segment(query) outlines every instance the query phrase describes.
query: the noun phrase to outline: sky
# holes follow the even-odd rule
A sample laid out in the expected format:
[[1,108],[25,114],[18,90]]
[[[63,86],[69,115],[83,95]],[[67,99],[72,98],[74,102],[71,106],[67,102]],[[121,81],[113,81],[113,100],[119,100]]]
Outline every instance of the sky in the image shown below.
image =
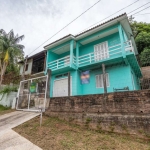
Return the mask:
[[[4,29],[8,33],[12,28],[15,34],[25,35],[24,40],[19,44],[23,44],[25,47],[24,51],[26,55],[30,54],[30,56],[43,50],[43,47],[48,44],[66,35],[71,34],[75,35],[86,29],[97,22],[102,23],[101,20],[123,8],[136,1],[136,3],[129,7],[121,11],[107,19],[102,22],[104,22],[114,17],[126,12],[127,13],[149,2],[150,0],[102,0],[78,19],[58,34],[40,47],[39,46],[63,27],[74,19],[91,6],[99,0],[0,0],[0,29]],[[140,21],[150,23],[150,14],[145,14],[150,12],[150,7],[134,16],[136,21]],[[133,14],[149,6],[150,3],[139,9],[128,15]],[[30,53],[38,47],[39,48],[31,54]]]

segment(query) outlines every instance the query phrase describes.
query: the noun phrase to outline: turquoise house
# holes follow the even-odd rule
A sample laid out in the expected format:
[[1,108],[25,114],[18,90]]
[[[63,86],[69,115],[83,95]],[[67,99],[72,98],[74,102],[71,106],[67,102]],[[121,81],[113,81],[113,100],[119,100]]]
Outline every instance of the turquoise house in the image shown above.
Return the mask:
[[75,36],[70,34],[49,44],[44,47],[47,51],[46,70],[47,73],[47,69],[51,69],[50,88],[50,97],[68,96],[68,71],[70,74],[70,87],[69,91],[71,96],[79,95],[94,94],[99,94],[104,93],[103,76],[102,68],[102,64],[106,64],[105,65],[107,92],[114,92],[114,89],[140,90],[139,79],[142,76],[140,68],[136,58],[137,53],[138,54],[134,39],[132,35],[132,31],[126,13],[119,16],[85,31]]

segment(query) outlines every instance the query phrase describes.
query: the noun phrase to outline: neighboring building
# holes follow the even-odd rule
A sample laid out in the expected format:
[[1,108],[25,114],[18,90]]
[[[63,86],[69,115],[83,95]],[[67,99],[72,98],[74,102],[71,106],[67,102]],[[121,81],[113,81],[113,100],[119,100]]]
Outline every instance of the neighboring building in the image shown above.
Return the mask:
[[138,54],[134,39],[132,33],[126,13],[104,23],[96,26],[75,36],[70,34],[44,47],[47,51],[46,70],[51,68],[50,93],[50,97],[67,96],[68,94],[68,72],[70,72],[71,78],[71,85],[70,90],[72,96],[76,95],[97,94],[104,93],[103,83],[102,68],[102,63],[105,63],[106,71],[107,91],[113,93],[114,89],[139,90],[140,88],[139,79],[142,75],[135,55]]
[[25,67],[25,75],[31,75],[32,77],[43,76],[44,76],[45,67],[46,61],[46,51],[44,51],[46,50],[42,51],[30,57],[28,57],[26,65],[27,66],[24,66],[24,62],[22,61],[19,62],[20,66],[20,75],[22,75],[24,68]]

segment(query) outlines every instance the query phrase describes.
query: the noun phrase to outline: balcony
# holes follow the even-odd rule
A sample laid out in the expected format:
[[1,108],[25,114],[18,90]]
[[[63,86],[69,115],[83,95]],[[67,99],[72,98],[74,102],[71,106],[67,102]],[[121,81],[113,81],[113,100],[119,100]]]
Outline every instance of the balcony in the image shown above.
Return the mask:
[[[85,55],[79,56],[78,59],[78,67],[80,67],[93,64],[106,61],[111,60],[113,59],[122,57],[122,55],[123,53],[121,44],[118,44],[108,47],[108,51],[104,50],[103,53],[95,52],[89,53]],[[127,55],[134,54],[134,50],[132,44],[132,42],[131,41],[127,41],[125,42],[124,43],[123,47],[125,50],[125,55]]]
[[58,59],[54,61],[48,63],[48,68],[49,68],[53,71],[64,68],[68,67],[68,68],[72,66],[71,64],[74,63],[73,64],[73,66],[76,66],[76,58],[77,57],[73,56],[73,60],[72,63],[71,63],[70,58],[70,56],[65,56],[65,57]]
[[[66,71],[68,71],[68,69],[76,69],[78,66],[79,68],[82,67],[87,66],[98,63],[103,62],[112,63],[112,61],[107,61],[113,59],[117,61],[119,60],[117,59],[123,60],[123,52],[125,55],[129,55],[133,54],[134,56],[134,52],[133,48],[132,43],[131,41],[126,41],[123,46],[120,44],[118,44],[108,47],[108,50],[103,50],[103,53],[100,53],[99,51],[86,54],[86,55],[79,56],[77,60],[75,56],[73,56],[70,60],[70,57],[71,55],[66,56],[56,60],[49,62],[48,61],[47,67],[51,69],[53,72],[54,73],[58,73]],[[123,50],[124,48],[124,52]]]

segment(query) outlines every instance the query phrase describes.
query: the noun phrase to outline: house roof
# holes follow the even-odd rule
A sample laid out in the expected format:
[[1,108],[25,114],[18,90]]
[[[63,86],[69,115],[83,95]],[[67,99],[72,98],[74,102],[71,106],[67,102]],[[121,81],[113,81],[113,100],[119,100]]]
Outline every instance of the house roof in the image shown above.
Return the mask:
[[107,21],[100,24],[89,29],[80,33],[75,36],[76,37],[77,37],[85,33],[97,28],[110,22],[117,19],[118,18],[122,17],[123,16],[127,14],[125,13],[123,14],[122,14]]
[[[45,53],[46,51],[47,50],[44,50],[40,51],[40,52],[33,55],[27,58],[29,61],[29,59],[37,57]],[[24,60],[20,60],[22,61],[17,62],[21,64],[22,63],[24,63]]]
[[49,46],[53,46],[52,45],[57,43],[67,38],[69,39],[70,37],[74,38],[78,38],[80,36],[93,30],[107,24],[110,22],[115,20],[121,17],[126,16],[126,13],[125,13],[123,14],[122,14],[107,21],[98,25],[91,28],[76,35],[75,36],[71,34],[65,36],[49,44],[43,47],[45,48],[45,49],[49,47]]

